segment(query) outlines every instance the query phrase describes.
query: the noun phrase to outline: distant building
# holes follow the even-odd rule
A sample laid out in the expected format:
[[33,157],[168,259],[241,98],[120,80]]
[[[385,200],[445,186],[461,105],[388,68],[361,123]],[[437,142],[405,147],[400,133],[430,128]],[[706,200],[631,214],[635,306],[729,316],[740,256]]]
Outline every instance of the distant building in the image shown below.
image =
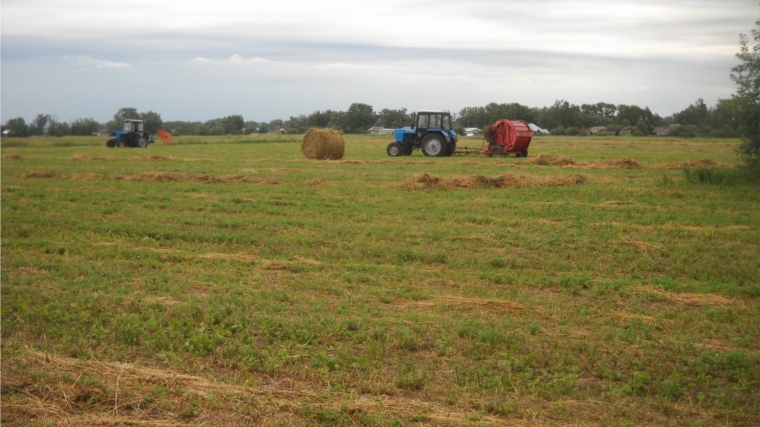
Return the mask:
[[601,134],[606,130],[606,126],[597,126],[589,128],[586,131],[587,135],[597,135]]
[[369,133],[375,135],[384,135],[393,134],[395,131],[395,129],[385,128],[378,126],[374,126],[369,129]]
[[670,124],[672,125],[656,127],[652,130],[651,135],[656,136],[668,136],[672,130],[673,130],[680,126],[679,124]]
[[544,129],[532,123],[528,125],[530,129],[535,134],[543,134],[547,135],[550,134],[550,130]]

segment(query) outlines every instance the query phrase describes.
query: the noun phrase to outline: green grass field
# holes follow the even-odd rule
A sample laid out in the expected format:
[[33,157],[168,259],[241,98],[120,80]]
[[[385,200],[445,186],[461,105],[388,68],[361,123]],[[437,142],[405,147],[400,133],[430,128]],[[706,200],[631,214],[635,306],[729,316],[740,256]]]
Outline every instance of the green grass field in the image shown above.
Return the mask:
[[[298,136],[179,137],[170,145],[155,144],[146,149],[107,149],[103,138],[2,139],[2,423],[10,425],[285,425],[734,426],[760,425],[760,190],[757,186],[694,184],[685,179],[684,162],[709,160],[727,169],[737,164],[737,140],[567,137],[534,138],[528,159],[468,157],[428,159],[416,151],[412,157],[390,158],[384,153],[389,137],[348,136],[344,161],[303,160]],[[512,187],[411,190],[416,174],[444,178],[511,175],[524,184]],[[539,154],[568,155],[577,165],[561,167],[530,164]],[[582,175],[578,184],[554,186],[568,175]],[[616,159],[631,158],[643,167],[620,167]],[[459,145],[481,146],[474,138]]]

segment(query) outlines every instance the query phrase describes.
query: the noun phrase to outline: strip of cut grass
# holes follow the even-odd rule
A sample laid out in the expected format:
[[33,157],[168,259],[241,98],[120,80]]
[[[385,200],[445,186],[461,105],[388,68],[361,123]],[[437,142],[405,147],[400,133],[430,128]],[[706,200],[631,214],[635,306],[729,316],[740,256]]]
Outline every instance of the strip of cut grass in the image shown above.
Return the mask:
[[[396,425],[400,424],[615,425],[752,425],[760,422],[760,303],[760,260],[760,193],[756,187],[697,185],[685,181],[683,171],[657,166],[708,159],[732,166],[736,141],[635,138],[536,138],[526,159],[386,157],[383,137],[349,136],[344,160],[321,162],[303,160],[297,137],[178,137],[175,144],[112,150],[95,138],[2,140],[2,422],[12,424],[76,423]],[[401,187],[420,174],[441,178],[519,176],[530,182],[550,182],[572,174],[585,176],[580,185],[460,188],[408,191]],[[573,158],[576,166],[530,165],[528,161],[541,153]],[[634,159],[642,168],[607,167],[620,158]]]

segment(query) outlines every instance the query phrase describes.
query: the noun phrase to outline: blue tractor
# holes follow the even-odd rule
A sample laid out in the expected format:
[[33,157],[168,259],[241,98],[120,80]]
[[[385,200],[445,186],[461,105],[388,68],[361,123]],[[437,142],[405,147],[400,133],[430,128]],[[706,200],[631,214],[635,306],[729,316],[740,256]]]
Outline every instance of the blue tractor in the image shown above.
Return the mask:
[[456,150],[457,136],[451,127],[451,116],[449,112],[437,111],[421,111],[412,115],[412,122],[411,126],[395,130],[395,141],[388,145],[386,153],[390,156],[398,156],[411,155],[413,150],[420,149],[425,156],[438,157],[453,155]]
[[144,131],[144,120],[125,119],[123,123],[123,129],[120,131],[114,131],[112,138],[108,140],[106,145],[110,148],[131,147],[146,148],[149,143],[153,143],[154,139],[148,135],[148,133]]

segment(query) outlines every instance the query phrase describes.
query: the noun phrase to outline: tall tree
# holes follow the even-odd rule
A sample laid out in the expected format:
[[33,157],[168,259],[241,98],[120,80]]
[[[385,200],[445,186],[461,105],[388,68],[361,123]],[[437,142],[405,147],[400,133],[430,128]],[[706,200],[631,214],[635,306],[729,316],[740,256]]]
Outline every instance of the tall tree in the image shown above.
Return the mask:
[[99,125],[94,119],[90,118],[82,118],[74,120],[71,124],[70,129],[71,135],[86,136],[90,136],[98,131]]
[[[736,103],[736,112],[739,119],[740,130],[742,137],[742,142],[738,151],[748,167],[760,175],[760,31],[756,28],[751,31],[755,45],[750,48],[748,38],[745,34],[740,34],[740,50],[736,55],[742,63],[732,68],[731,79],[737,84],[737,93],[733,96]],[[760,19],[754,24],[760,28]]]
[[375,123],[376,119],[373,108],[371,105],[360,103],[355,103],[351,105],[346,113],[345,124],[345,131],[348,133],[366,133],[367,129]]
[[152,135],[163,126],[163,122],[161,118],[160,114],[151,111],[140,114],[140,119],[144,121],[144,130],[150,135]]
[[9,131],[9,136],[18,137],[24,137],[28,136],[29,130],[25,121],[21,116],[17,118],[9,119],[5,125],[5,129]]
[[109,132],[116,130],[121,130],[125,119],[141,119],[140,115],[136,109],[131,107],[122,107],[115,113],[112,120],[107,123],[107,127]]
[[411,123],[411,118],[405,107],[401,109],[384,109],[379,112],[377,116],[378,118],[377,125],[388,128],[399,128],[407,126]]
[[50,121],[51,116],[46,114],[38,114],[32,121],[30,124],[30,130],[33,130],[32,134],[37,135],[44,135],[45,128]]

